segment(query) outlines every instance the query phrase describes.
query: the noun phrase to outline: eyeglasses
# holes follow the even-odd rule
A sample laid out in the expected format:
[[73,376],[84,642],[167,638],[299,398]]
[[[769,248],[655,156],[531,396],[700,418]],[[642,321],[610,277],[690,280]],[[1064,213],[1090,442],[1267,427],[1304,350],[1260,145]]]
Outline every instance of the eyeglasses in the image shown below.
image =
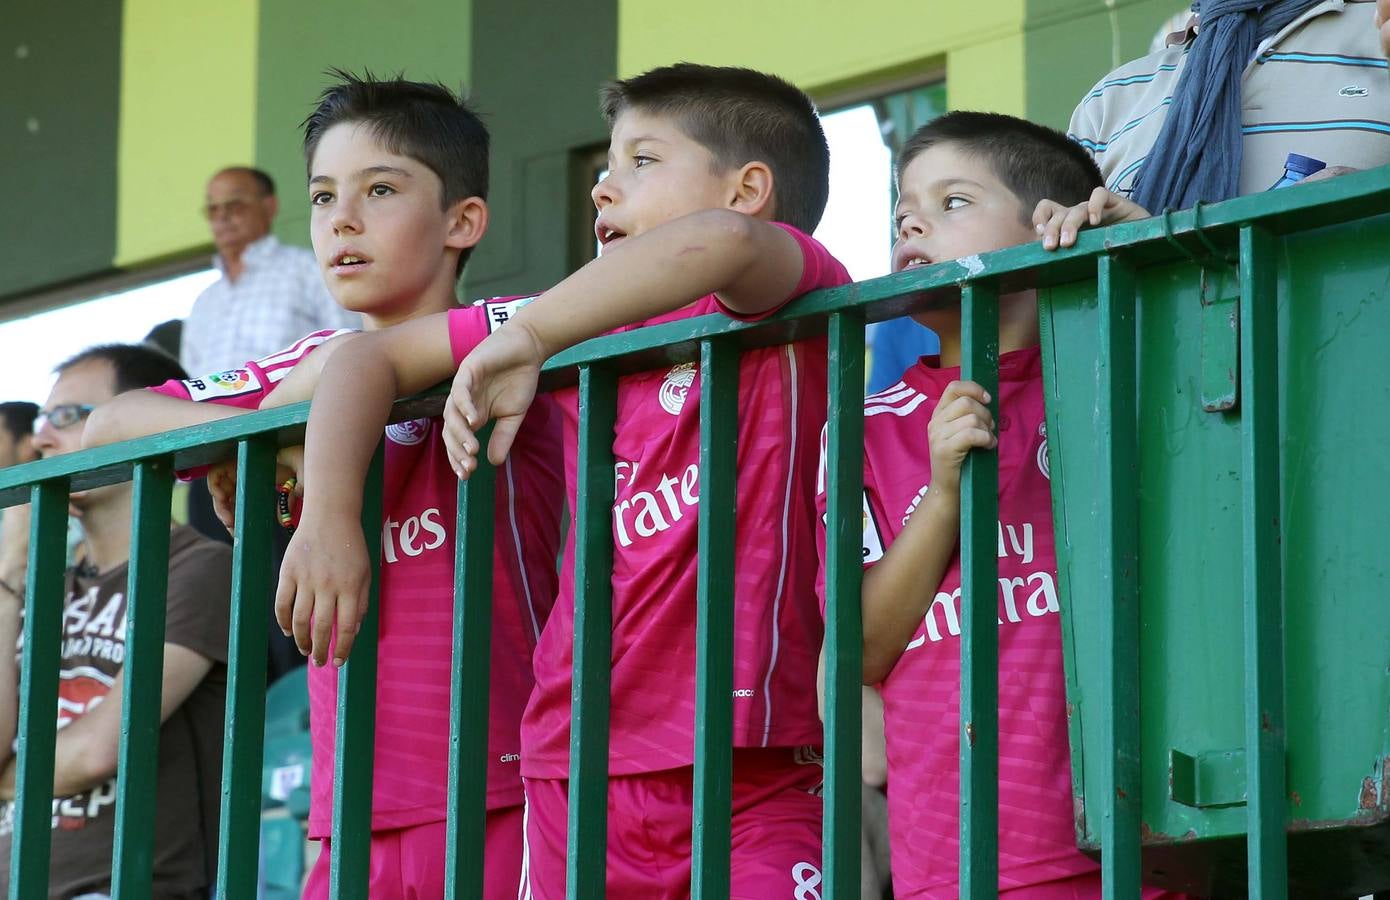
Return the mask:
[[94,410],[95,405],[71,403],[58,405],[47,411],[40,411],[34,420],[34,432],[39,431],[46,422],[56,429],[66,428],[84,419]]
[[229,217],[239,216],[245,213],[256,200],[263,199],[265,195],[258,195],[255,199],[235,198],[220,202],[209,202],[202,209],[204,216],[209,220],[215,220],[224,216]]

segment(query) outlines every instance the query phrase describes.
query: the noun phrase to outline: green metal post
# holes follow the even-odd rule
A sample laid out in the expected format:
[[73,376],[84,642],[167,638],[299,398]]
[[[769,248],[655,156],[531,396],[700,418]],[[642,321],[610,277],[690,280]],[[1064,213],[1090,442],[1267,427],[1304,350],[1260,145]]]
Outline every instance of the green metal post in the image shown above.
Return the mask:
[[[466,482],[459,483],[455,529],[454,614],[454,650],[451,680],[449,792],[448,797],[445,879],[445,895],[450,898],[482,897],[484,888],[484,841],[486,820],[489,720],[489,688],[493,570],[495,469],[480,452],[477,468]],[[487,447],[490,429],[478,435],[480,447]]]
[[1135,275],[1131,265],[1106,253],[1096,258],[1100,332],[1099,351],[1099,385],[1100,421],[1110,423],[1109,436],[1100,436],[1101,476],[1109,487],[1100,493],[1101,505],[1097,511],[1107,546],[1102,552],[1107,564],[1102,576],[1111,602],[1104,604],[1104,642],[1100,649],[1107,675],[1101,686],[1111,754],[1102,761],[1102,872],[1104,900],[1139,900],[1141,883],[1140,844],[1141,815],[1140,756],[1138,566],[1138,459],[1136,373]]
[[253,896],[257,883],[265,711],[267,645],[265,627],[271,591],[272,532],[275,527],[273,483],[277,448],[270,438],[252,438],[238,443],[237,464],[236,533],[233,547],[232,584],[225,721],[226,737],[222,775],[217,882],[218,897]]
[[699,546],[697,584],[697,634],[694,793],[692,832],[692,900],[715,900],[730,894],[733,653],[734,613],[739,358],[737,349],[728,342],[704,341],[701,345],[700,378],[700,467]]
[[126,652],[122,667],[123,687],[122,725],[119,751],[112,889],[114,900],[134,900],[151,897],[163,662],[170,533],[170,506],[173,476],[171,461],[166,457],[137,463],[134,472],[134,519],[128,568]]
[[827,501],[825,735],[827,753],[823,844],[824,878],[829,899],[844,900],[860,896],[862,788],[862,577],[864,322],[861,309],[830,315],[828,340]]
[[606,818],[610,705],[612,608],[611,604],[612,538],[611,507],[615,494],[614,465],[612,448],[617,398],[617,381],[610,370],[586,366],[580,368],[579,405],[582,414],[578,438],[577,461],[578,490],[574,515],[575,539],[575,605],[568,825],[567,897],[602,900],[606,887]]
[[64,597],[65,541],[69,492],[66,477],[35,483],[31,489],[31,525],[23,631],[23,664],[20,669],[16,786],[13,839],[11,850],[9,896],[11,900],[46,895],[49,875],[57,701]]
[[339,671],[330,872],[330,896],[338,900],[367,900],[372,810],[377,666],[384,446],[379,444],[369,469],[363,496],[361,520],[372,573],[367,610],[354,643],[350,659]]
[[1240,230],[1240,370],[1244,596],[1245,700],[1247,767],[1248,859],[1250,896],[1271,900],[1282,900],[1288,893],[1286,833],[1282,558],[1279,455],[1280,451],[1276,291],[1277,265],[1274,238],[1259,226],[1245,225]]
[[[997,533],[998,453],[976,449],[967,455],[962,473],[960,546],[962,595],[960,785],[960,896],[978,900],[996,897],[998,877],[998,589]],[[962,286],[962,379],[978,382],[991,396],[989,408],[998,421],[998,294],[995,285],[970,282]]]

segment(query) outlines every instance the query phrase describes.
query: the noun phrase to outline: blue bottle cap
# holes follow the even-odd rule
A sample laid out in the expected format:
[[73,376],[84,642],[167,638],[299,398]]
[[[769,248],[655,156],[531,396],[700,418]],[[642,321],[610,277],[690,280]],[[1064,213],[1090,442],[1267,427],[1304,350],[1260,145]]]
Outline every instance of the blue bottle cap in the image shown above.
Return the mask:
[[1315,173],[1325,168],[1327,164],[1321,160],[1295,153],[1289,153],[1286,158],[1285,169],[1298,172],[1305,176]]

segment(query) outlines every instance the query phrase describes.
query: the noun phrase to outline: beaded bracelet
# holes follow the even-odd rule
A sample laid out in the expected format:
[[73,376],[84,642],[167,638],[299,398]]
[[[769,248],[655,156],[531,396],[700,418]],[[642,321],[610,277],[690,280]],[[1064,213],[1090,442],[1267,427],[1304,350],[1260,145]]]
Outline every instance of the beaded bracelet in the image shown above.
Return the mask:
[[277,486],[277,517],[280,524],[290,532],[294,531],[293,517],[291,510],[291,497],[297,485],[297,479],[293,475]]

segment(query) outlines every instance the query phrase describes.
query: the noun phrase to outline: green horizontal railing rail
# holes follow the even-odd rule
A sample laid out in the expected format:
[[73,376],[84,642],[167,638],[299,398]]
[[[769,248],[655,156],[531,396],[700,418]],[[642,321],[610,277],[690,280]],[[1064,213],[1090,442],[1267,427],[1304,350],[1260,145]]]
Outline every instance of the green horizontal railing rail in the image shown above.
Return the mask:
[[[1051,253],[1025,245],[813,293],[755,324],[711,315],[598,339],[566,351],[546,365],[543,387],[579,384],[581,409],[576,520],[576,600],[568,894],[589,899],[604,895],[612,538],[609,510],[614,494],[611,445],[619,375],[698,361],[702,378],[700,547],[693,896],[728,896],[733,534],[738,362],[741,351],[827,334],[829,373],[825,898],[853,898],[859,891],[861,636],[860,571],[864,325],[917,311],[962,304],[965,374],[998,394],[998,296],[1011,290],[1093,282],[1105,325],[1095,347],[1103,385],[1099,402],[1116,424],[1134,420],[1134,271],[1178,260],[1236,260],[1251,299],[1270,292],[1271,245],[1278,237],[1390,212],[1390,167],[1085,233],[1071,250]],[[0,506],[33,503],[19,718],[18,785],[10,897],[41,897],[46,886],[62,586],[64,513],[69,492],[133,479],[136,493],[128,658],[129,696],[122,728],[113,886],[119,898],[149,894],[163,607],[167,568],[169,495],[173,471],[235,457],[240,480],[217,886],[220,897],[250,896],[257,867],[265,650],[261,629],[269,596],[270,487],[276,447],[302,441],[307,403],[0,470]],[[1285,897],[1283,830],[1278,563],[1270,504],[1278,505],[1272,365],[1262,353],[1274,328],[1272,303],[1242,303],[1241,390],[1254,391],[1256,424],[1246,440],[1246,520],[1253,552],[1246,563],[1255,592],[1247,607],[1250,878],[1262,898]],[[993,452],[971,455],[964,473],[962,527],[961,896],[993,897],[997,881],[997,464]],[[447,879],[451,897],[479,896],[484,811],[493,482],[486,465],[459,491]],[[1113,602],[1107,623],[1105,696],[1110,712],[1102,853],[1106,897],[1139,897],[1138,710],[1134,432],[1118,427],[1101,472],[1118,500],[1103,510]],[[331,883],[335,897],[366,897],[375,697],[377,584],[373,581],[370,616],[340,677]],[[382,454],[377,453],[362,519],[372,554],[379,553]],[[396,404],[396,420],[438,413],[439,391]]]

